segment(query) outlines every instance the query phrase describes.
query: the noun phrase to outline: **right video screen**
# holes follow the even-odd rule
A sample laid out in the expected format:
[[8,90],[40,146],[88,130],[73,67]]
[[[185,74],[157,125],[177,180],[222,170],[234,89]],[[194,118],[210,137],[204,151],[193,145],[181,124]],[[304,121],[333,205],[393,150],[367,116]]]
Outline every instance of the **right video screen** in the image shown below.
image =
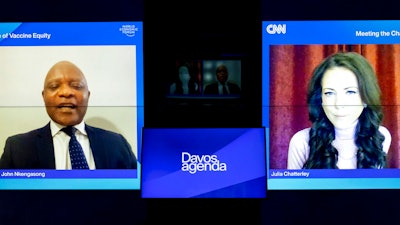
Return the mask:
[[264,21],[262,23],[262,125],[266,127],[267,147],[267,174],[268,190],[367,189],[400,189],[399,121],[400,117],[400,21],[374,20]]

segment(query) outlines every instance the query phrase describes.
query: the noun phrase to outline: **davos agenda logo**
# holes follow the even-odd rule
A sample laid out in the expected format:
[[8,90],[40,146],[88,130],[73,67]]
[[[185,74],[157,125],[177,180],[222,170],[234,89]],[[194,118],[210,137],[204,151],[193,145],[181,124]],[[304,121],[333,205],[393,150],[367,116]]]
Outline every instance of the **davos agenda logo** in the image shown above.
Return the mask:
[[198,172],[199,171],[207,171],[214,172],[223,171],[221,172],[227,171],[227,167],[226,163],[221,162],[218,159],[217,155],[197,155],[191,154],[187,152],[182,152],[181,157],[182,166],[181,170],[184,172],[188,172],[192,174],[194,174]]
[[266,32],[269,34],[286,34],[286,24],[268,24],[266,28]]

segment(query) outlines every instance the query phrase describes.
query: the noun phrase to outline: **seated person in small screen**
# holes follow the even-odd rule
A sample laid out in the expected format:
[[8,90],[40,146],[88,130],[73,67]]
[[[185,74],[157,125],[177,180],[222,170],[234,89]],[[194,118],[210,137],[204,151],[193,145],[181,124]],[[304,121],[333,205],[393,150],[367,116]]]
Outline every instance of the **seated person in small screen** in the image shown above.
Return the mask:
[[226,66],[222,64],[217,67],[216,71],[216,75],[217,81],[213,83],[206,86],[204,90],[204,94],[221,95],[237,95],[241,93],[240,87],[236,84],[228,80],[229,76],[228,70]]
[[350,169],[365,168],[380,169],[386,167],[386,158],[391,142],[391,135],[387,129],[381,125],[383,115],[381,107],[380,90],[375,72],[367,59],[355,52],[340,53],[332,55],[323,60],[314,70],[308,86],[307,101],[309,112],[309,118],[312,123],[311,127],[299,131],[291,138],[288,153],[288,169]]
[[170,86],[170,94],[175,95],[181,95],[198,94],[200,93],[199,86],[198,82],[196,82],[193,72],[192,66],[188,63],[186,63],[179,66],[174,81]]
[[50,118],[50,122],[43,127],[28,132],[15,135],[7,138],[3,154],[0,159],[0,168],[5,169],[71,169],[70,154],[69,155],[68,145],[70,137],[65,133],[61,129],[67,126],[73,126],[76,130],[75,134],[83,150],[89,169],[137,169],[137,159],[133,153],[130,145],[124,137],[120,134],[90,126],[84,122],[84,118],[88,105],[90,93],[86,79],[82,71],[74,64],[68,61],[60,61],[51,67],[46,76],[42,93],[47,113]]

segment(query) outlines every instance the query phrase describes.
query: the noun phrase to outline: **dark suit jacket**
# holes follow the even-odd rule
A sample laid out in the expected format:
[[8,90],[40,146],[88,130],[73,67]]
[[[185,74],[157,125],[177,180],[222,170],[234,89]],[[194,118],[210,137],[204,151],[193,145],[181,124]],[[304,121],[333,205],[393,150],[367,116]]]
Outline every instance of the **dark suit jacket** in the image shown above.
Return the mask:
[[[219,94],[218,87],[218,82],[217,82],[210,84],[206,86],[204,90],[204,94],[210,94],[217,95]],[[232,94],[235,95],[240,94],[240,89],[238,85],[230,82],[227,82],[227,85],[229,89],[231,96]]]
[[[0,168],[5,169],[55,169],[55,160],[53,142],[50,127],[50,122],[46,126],[29,132],[12,136],[7,138],[3,154],[0,160]],[[137,169],[137,160],[131,149],[131,147],[127,141],[122,135],[110,131],[86,125],[85,127],[90,143],[96,167],[96,169]]]

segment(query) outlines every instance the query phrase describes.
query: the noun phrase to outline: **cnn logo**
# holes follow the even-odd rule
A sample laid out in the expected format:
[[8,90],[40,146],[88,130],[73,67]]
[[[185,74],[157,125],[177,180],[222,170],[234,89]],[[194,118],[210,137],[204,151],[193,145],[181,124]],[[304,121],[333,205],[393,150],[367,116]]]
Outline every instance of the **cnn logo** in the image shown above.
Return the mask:
[[277,24],[269,24],[266,28],[267,33],[272,34],[286,34],[286,24],[280,25],[282,24],[275,25]]

